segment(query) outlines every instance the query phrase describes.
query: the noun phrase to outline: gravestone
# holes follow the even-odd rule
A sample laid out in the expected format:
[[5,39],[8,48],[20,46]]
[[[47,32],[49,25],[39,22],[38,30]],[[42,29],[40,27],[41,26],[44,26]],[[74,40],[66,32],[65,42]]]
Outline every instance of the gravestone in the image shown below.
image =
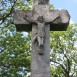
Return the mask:
[[49,39],[49,35],[50,31],[64,31],[66,30],[69,23],[70,17],[68,12],[66,11],[68,10],[49,10],[49,0],[33,0],[34,6],[34,7],[32,11],[30,10],[19,10],[15,12],[13,17],[14,19],[14,21],[17,31],[28,31],[26,32],[32,31],[32,50],[31,54],[32,52],[31,57],[32,57],[31,60],[32,58],[31,63],[31,77],[50,77],[50,48],[49,43],[50,43]]

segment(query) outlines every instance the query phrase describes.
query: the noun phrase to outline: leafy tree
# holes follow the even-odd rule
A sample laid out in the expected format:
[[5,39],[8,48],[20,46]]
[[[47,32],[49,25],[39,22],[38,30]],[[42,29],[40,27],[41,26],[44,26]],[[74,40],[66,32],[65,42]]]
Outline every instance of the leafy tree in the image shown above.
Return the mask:
[[31,58],[30,53],[31,49],[30,42],[31,44],[30,39],[30,35],[29,33],[28,37],[22,37],[24,36],[20,33],[14,33],[10,31],[10,34],[8,31],[13,29],[13,27],[12,26],[8,26],[5,30],[5,27],[2,28],[2,33],[0,37],[0,77],[22,77],[22,76],[27,74],[28,71],[30,71],[30,58],[31,60],[30,56]]
[[[50,37],[51,36],[50,40],[51,40],[50,44],[51,48],[51,55],[50,53],[51,59],[51,66],[53,63],[54,67],[54,71],[55,69],[54,75],[57,75],[59,77],[75,77],[77,72],[77,60],[76,62],[77,58],[76,59],[77,55],[77,51],[76,53],[77,49],[77,44],[76,46],[77,40],[77,32],[76,27],[77,29],[77,24],[70,24],[66,32],[65,31],[63,32],[51,32],[51,33]],[[52,71],[53,71],[52,67],[51,70]]]
[[27,72],[31,71],[30,70],[30,61],[31,57],[30,59],[31,55],[30,57],[31,45],[31,36],[29,33],[28,35],[24,37],[23,34],[24,33],[16,32],[16,29],[13,23],[13,19],[12,16],[13,12],[14,12],[19,9],[22,10],[28,9],[28,10],[32,8],[28,5],[31,5],[32,1],[30,0],[0,0],[0,77],[22,77],[27,75]]

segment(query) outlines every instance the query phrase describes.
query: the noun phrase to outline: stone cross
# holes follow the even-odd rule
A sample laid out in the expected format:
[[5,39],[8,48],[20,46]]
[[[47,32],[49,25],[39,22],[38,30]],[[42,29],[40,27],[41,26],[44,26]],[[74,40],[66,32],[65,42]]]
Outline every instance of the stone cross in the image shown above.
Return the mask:
[[68,12],[66,11],[68,10],[49,10],[49,0],[33,0],[34,4],[34,7],[32,11],[30,10],[20,10],[15,12],[13,17],[14,19],[14,21],[17,31],[32,31],[32,50],[31,54],[32,52],[31,57],[32,57],[31,64],[31,77],[50,77],[50,53],[49,55],[50,51],[50,48],[49,43],[50,43],[49,39],[49,35],[50,31],[64,31],[66,30],[69,23],[70,17]]

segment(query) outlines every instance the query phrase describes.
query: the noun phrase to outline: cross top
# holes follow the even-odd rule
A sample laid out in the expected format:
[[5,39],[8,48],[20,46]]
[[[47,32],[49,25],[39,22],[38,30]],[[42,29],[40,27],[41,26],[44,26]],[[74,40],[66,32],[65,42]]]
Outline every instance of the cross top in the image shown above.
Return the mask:
[[48,4],[49,2],[49,0],[34,0],[34,4],[41,4],[39,5],[44,4]]
[[37,23],[39,22],[43,22],[41,23],[45,22],[45,24],[49,24],[50,26],[50,31],[65,31],[66,30],[69,23],[70,17],[70,16],[67,10],[50,10],[49,7],[49,0],[33,0],[34,5],[34,9],[32,11],[30,10],[21,10],[23,11],[19,10],[21,11],[16,11],[14,14],[14,22],[16,26],[18,32],[19,31],[32,31],[32,25],[35,23],[39,24]]

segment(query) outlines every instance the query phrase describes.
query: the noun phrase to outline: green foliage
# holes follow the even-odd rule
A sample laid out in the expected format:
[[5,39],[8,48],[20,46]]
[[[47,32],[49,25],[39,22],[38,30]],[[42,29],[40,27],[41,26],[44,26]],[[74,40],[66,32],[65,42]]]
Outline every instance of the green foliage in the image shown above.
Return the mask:
[[0,9],[0,77],[23,77],[27,75],[27,72],[31,71],[30,70],[31,53],[31,36],[29,33],[26,37],[22,35],[24,34],[23,33],[17,32],[16,33],[16,29],[13,23],[12,13],[17,10],[30,10],[31,8],[30,6],[32,1],[30,0],[25,1],[27,0],[1,0],[0,3],[1,1],[0,6],[1,6]]
[[52,3],[49,7],[50,10],[55,9],[54,5]]
[[[55,67],[55,69],[54,67],[55,71],[54,75],[56,73],[57,76],[62,77],[69,77],[73,76],[71,77],[76,76],[76,72],[77,68],[76,69],[77,65],[77,61],[76,63],[77,59],[76,56],[77,58],[77,51],[76,53],[77,49],[77,31],[76,27],[77,29],[77,24],[70,24],[67,30],[68,31],[58,32],[60,31],[56,32],[51,32],[50,37],[51,37],[50,40],[51,54],[50,52],[51,59],[51,63],[52,65],[52,62]],[[53,71],[53,69],[50,70]]]
[[[20,76],[19,75],[18,71],[19,72],[24,72],[24,74],[27,74],[28,71],[30,71],[30,58],[31,60],[30,56],[31,58],[30,53],[31,53],[30,46],[31,48],[30,43],[30,37],[25,37],[25,39],[21,33],[12,33],[14,27],[13,26],[9,26],[7,27],[2,27],[2,33],[0,37],[1,37],[0,42],[0,66],[1,72],[0,70],[0,75],[2,75],[2,77],[4,76],[11,77],[9,76],[14,77]],[[10,34],[8,31],[9,28]],[[29,34],[28,36],[30,36]],[[24,71],[23,69],[24,67]]]

